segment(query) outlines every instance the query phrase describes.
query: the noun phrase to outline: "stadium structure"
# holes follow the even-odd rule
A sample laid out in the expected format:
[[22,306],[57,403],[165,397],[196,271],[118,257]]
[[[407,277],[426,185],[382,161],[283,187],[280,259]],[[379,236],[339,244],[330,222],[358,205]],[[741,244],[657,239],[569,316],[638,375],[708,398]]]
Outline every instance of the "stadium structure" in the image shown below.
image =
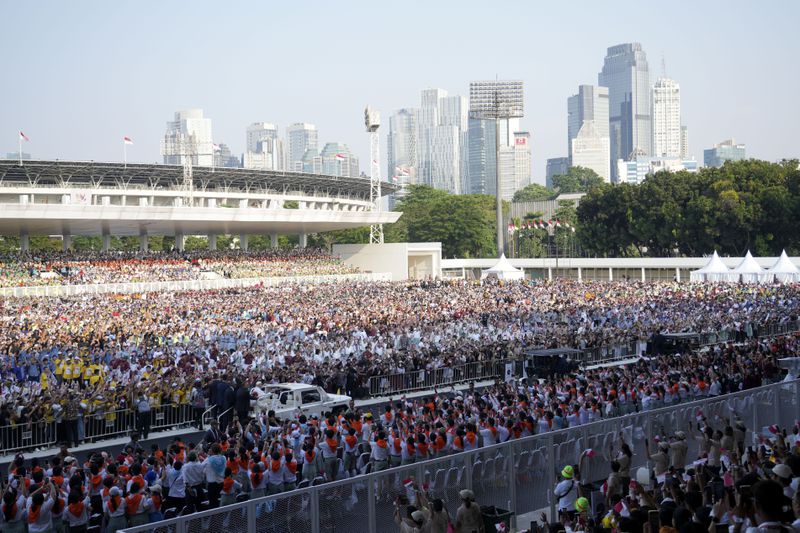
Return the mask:
[[[279,235],[299,235],[300,246],[305,246],[308,234],[320,232],[396,222],[402,213],[379,210],[378,202],[371,201],[371,187],[369,178],[351,178],[305,173],[234,168],[194,167],[187,173],[184,165],[139,164],[63,161],[23,161],[0,160],[0,235],[19,235],[22,250],[28,250],[30,235],[61,235],[65,249],[71,247],[71,236],[102,236],[103,250],[109,249],[111,236],[140,236],[140,248],[146,251],[148,235],[175,235],[177,248],[182,250],[186,235],[208,235],[210,249],[216,249],[216,235],[239,235],[241,248],[247,250],[248,235],[270,235],[273,247],[277,245]],[[385,182],[381,190],[384,195],[392,194],[397,187]]]

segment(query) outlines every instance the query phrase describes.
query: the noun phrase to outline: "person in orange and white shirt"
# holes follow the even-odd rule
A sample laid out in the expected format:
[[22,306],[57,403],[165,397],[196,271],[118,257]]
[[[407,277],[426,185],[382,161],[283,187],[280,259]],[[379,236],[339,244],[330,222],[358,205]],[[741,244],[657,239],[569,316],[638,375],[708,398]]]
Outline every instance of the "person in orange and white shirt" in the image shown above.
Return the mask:
[[347,474],[352,476],[356,474],[358,450],[358,438],[356,435],[356,430],[352,427],[348,429],[347,434],[344,439],[344,469]]
[[389,445],[386,439],[386,434],[380,431],[376,436],[376,440],[370,443],[371,447],[371,451],[370,460],[373,465],[373,471],[381,471],[388,468],[389,449]]
[[416,460],[416,445],[414,436],[408,436],[402,443],[401,450],[402,460],[401,464],[405,466],[406,465],[413,464]]
[[[27,520],[29,533],[38,533],[47,532],[51,530],[53,524],[52,519],[52,509],[55,503],[54,494],[57,494],[57,490],[51,482],[43,485],[32,493],[27,500],[27,511],[28,515]],[[46,490],[47,496],[44,495]]]
[[90,498],[87,496],[82,498],[80,492],[71,492],[69,495],[67,508],[64,515],[69,526],[70,532],[80,530],[83,525],[84,529],[88,524],[90,513]]
[[294,458],[292,453],[288,453],[284,456],[283,477],[283,491],[287,492],[295,489],[297,484],[297,478],[298,466],[297,462]]
[[267,464],[267,469],[266,473],[267,481],[267,494],[272,495],[280,493],[282,491],[284,476],[284,464],[279,451],[273,451]]
[[267,477],[265,476],[263,463],[258,462],[255,463],[250,471],[250,481],[252,489],[250,496],[253,500],[264,496],[266,491],[267,481]]
[[242,484],[234,479],[232,471],[230,467],[226,467],[222,490],[221,493],[220,506],[230,505],[236,502],[236,497],[242,490]]
[[388,441],[389,446],[388,449],[388,453],[389,467],[396,467],[401,465],[402,459],[403,440],[401,438],[399,430],[395,429],[391,431],[391,435]]
[[392,411],[392,406],[388,404],[385,408],[385,412],[380,416],[380,421],[385,427],[389,427],[393,424],[394,420],[394,415]]
[[130,494],[125,498],[126,514],[128,517],[130,527],[134,527],[147,524],[149,520],[148,513],[152,505],[150,499],[142,492],[142,488],[138,482],[134,482],[131,486]]
[[494,419],[490,418],[487,422],[485,426],[481,427],[480,434],[483,440],[483,446],[490,446],[498,443],[498,431],[495,426]]
[[114,486],[109,489],[109,494],[108,499],[104,505],[104,509],[107,520],[106,533],[114,533],[119,530],[127,528],[126,511],[126,500],[123,498],[119,487]]
[[333,429],[327,429],[324,434],[325,438],[318,446],[322,454],[325,476],[330,481],[335,481],[338,473],[338,451],[339,441]]

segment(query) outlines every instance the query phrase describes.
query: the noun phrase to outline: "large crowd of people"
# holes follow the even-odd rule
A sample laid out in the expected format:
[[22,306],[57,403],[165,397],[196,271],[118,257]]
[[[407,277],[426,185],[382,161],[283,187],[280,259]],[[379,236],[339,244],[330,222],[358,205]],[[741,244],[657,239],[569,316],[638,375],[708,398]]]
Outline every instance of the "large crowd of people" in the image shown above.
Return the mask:
[[[17,463],[7,485],[7,523],[27,513],[27,526],[42,521],[45,507],[78,528],[89,524],[92,514],[104,514],[105,531],[160,518],[163,509],[212,507],[235,501],[239,493],[252,497],[291,490],[299,484],[379,470],[611,417],[750,388],[782,379],[778,358],[797,355],[798,337],[759,338],[759,330],[772,324],[797,321],[800,310],[798,286],[699,285],[659,282],[582,282],[559,280],[515,283],[440,282],[370,283],[350,282],[327,285],[45,298],[9,298],[0,302],[0,428],[53,427],[55,440],[70,446],[80,443],[90,424],[113,425],[120,411],[130,411],[138,434],[121,454],[95,454],[83,465],[65,455],[47,464]],[[253,390],[273,383],[302,382],[363,397],[370,377],[520,356],[531,346],[588,348],[647,342],[655,334],[667,332],[734,331],[737,342],[679,355],[658,355],[621,366],[571,372],[538,379],[500,383],[481,391],[443,392],[413,401],[393,401],[378,413],[359,410],[353,404],[339,415],[277,417],[273,412],[252,413]],[[177,441],[166,450],[141,450],[137,439],[147,438],[154,409],[167,405],[189,407],[199,428],[199,415],[211,406],[224,415],[197,444]]]
[[180,281],[206,279],[209,275],[227,278],[251,278],[343,274],[358,272],[326,252],[315,248],[295,248],[248,252],[235,251],[151,252],[103,252],[85,251],[51,252],[41,251],[0,256],[0,287],[13,287],[57,285],[96,284],[132,282]]

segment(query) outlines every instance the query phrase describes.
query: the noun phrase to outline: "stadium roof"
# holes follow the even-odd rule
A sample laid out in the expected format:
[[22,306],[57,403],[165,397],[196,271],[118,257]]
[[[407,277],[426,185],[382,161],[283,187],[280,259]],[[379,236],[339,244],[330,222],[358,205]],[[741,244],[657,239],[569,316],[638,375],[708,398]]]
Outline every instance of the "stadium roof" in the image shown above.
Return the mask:
[[[143,164],[128,164],[90,161],[26,160],[21,167],[17,160],[0,160],[0,185],[60,186],[65,187],[111,187],[115,188],[144,187],[155,189],[175,189],[183,186],[183,165]],[[297,191],[306,194],[339,196],[368,199],[370,194],[370,181],[366,178],[354,178],[306,173],[218,167],[203,167],[193,166],[192,171],[193,188],[198,191],[235,190],[252,193],[273,192],[285,193]],[[397,191],[399,187],[384,181],[381,186],[383,196]]]

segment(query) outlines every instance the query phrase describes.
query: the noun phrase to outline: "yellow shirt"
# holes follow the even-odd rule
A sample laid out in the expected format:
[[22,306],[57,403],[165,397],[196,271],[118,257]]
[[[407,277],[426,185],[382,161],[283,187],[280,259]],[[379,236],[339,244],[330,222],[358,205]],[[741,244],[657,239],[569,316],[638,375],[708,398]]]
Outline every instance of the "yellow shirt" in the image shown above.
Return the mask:
[[91,365],[91,375],[89,379],[91,385],[96,385],[100,380],[102,376],[103,371],[101,366],[97,364],[93,364],[95,365]]
[[56,376],[60,376],[63,374],[64,366],[64,362],[61,358],[56,358],[55,363],[55,372],[54,372]]
[[68,362],[64,364],[63,369],[63,378],[66,380],[71,380],[72,378],[72,365]]
[[48,384],[47,374],[43,371],[40,375],[40,384],[41,388],[43,391],[47,390]]

